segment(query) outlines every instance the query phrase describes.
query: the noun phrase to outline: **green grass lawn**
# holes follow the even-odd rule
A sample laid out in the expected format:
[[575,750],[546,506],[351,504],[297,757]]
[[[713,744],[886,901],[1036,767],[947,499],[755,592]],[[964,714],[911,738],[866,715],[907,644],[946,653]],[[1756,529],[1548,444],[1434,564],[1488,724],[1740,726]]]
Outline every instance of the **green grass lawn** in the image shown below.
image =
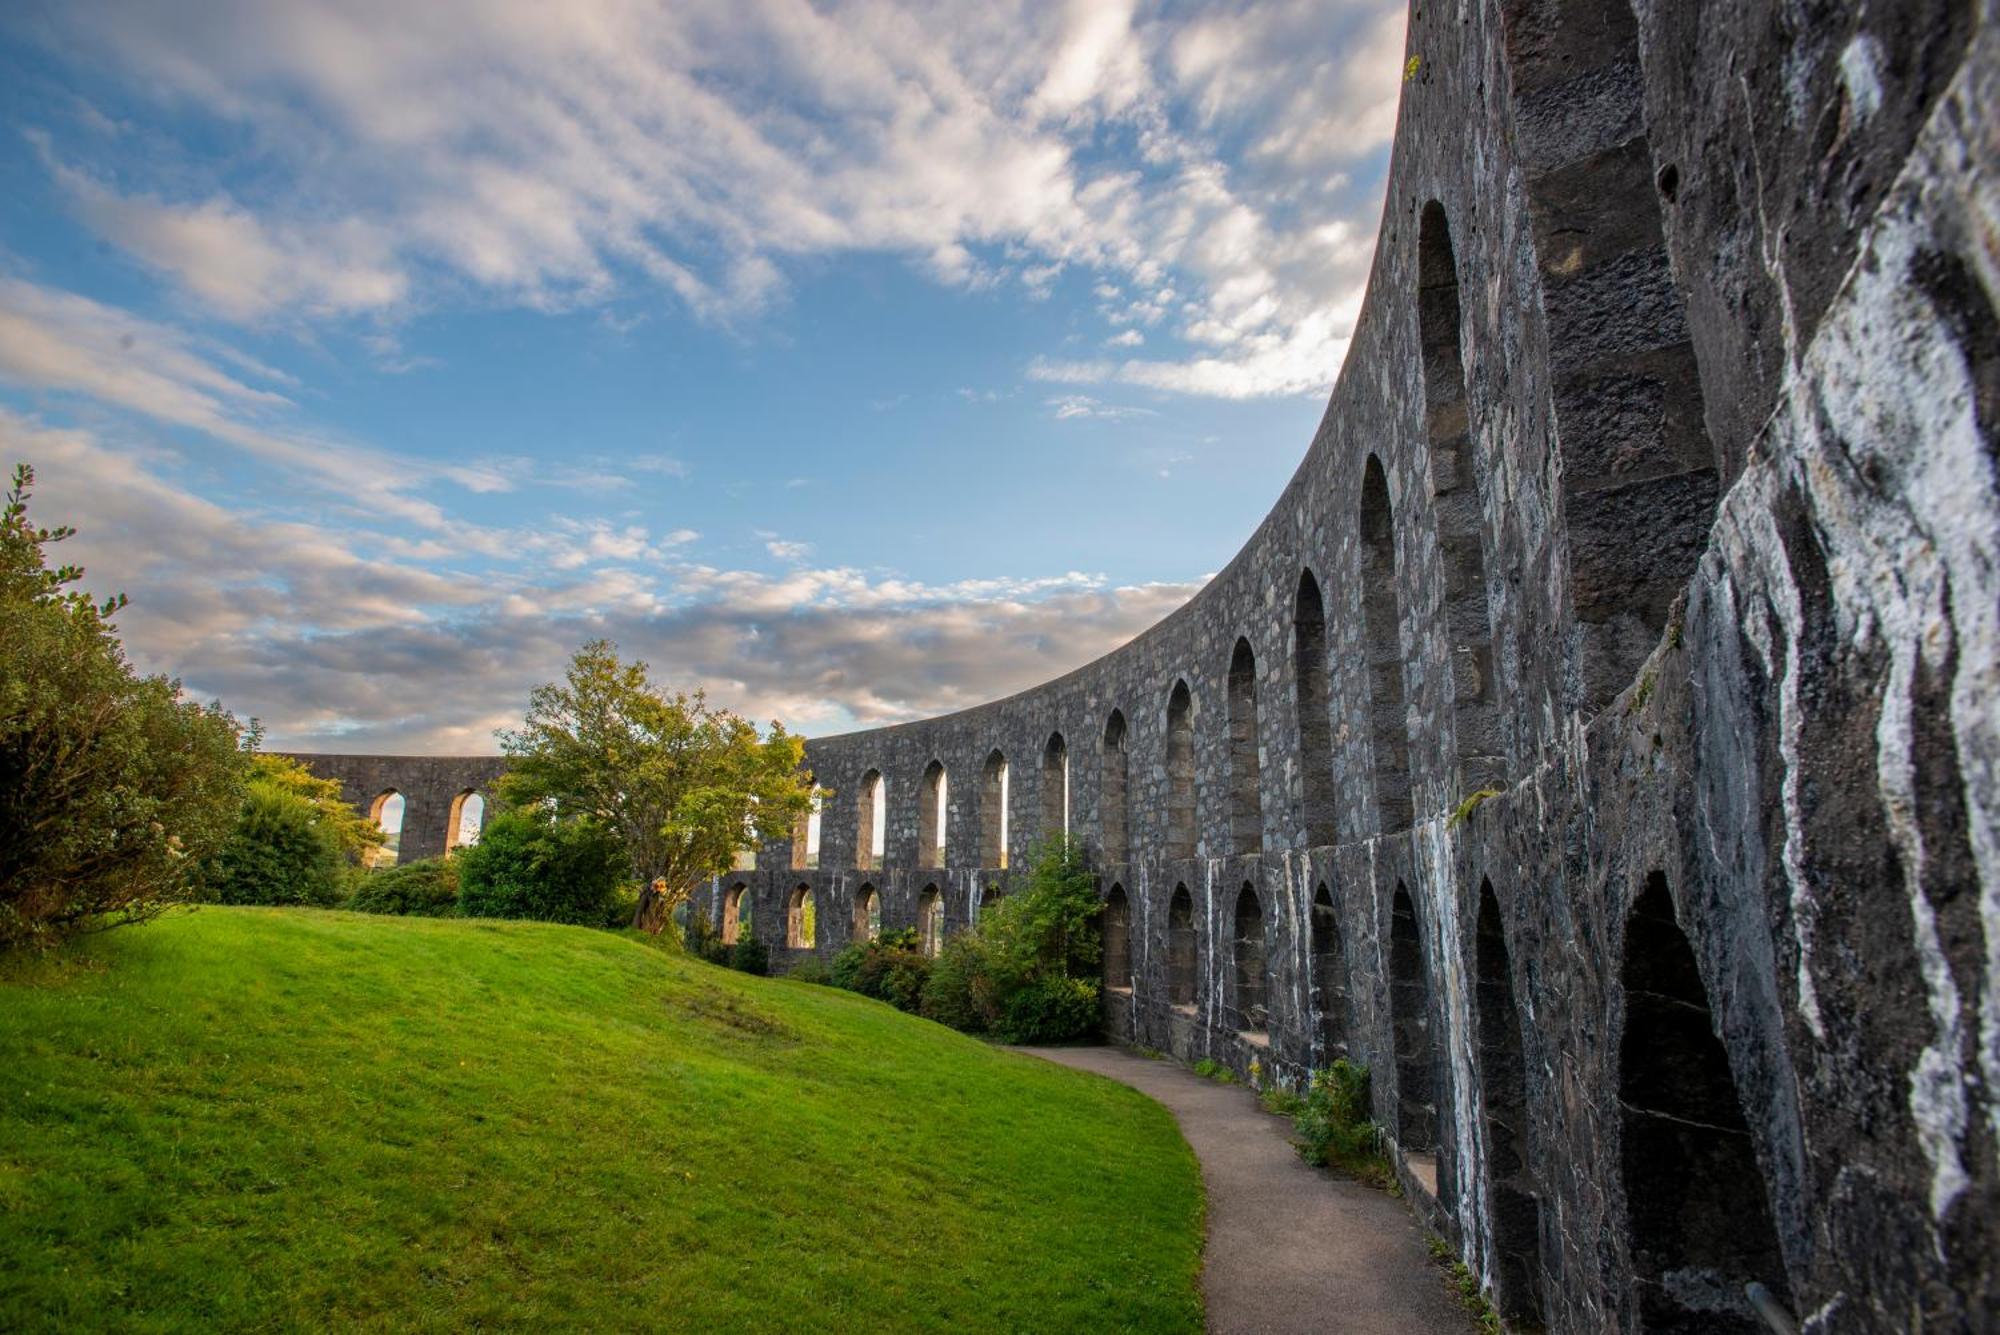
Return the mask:
[[605,932],[527,924],[380,918],[329,912],[206,908],[89,939],[52,957],[0,965],[0,1328],[617,1327],[834,1330],[1197,1330],[1201,1200],[1197,1166],[1166,1111],[1123,1086],[1002,1051],[842,991],[733,974]]

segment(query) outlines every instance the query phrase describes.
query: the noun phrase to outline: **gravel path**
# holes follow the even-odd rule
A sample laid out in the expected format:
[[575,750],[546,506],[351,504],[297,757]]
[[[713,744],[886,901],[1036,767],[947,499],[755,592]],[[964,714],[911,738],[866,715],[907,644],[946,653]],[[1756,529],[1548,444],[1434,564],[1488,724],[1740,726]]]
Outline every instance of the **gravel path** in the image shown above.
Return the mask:
[[1203,1279],[1209,1330],[1224,1335],[1277,1335],[1282,1332],[1338,1332],[1356,1335],[1465,1335],[1474,1324],[1447,1291],[1444,1275],[1429,1261],[1420,1231],[1400,1200],[1303,1164],[1289,1142],[1289,1123],[1264,1112],[1250,1090],[1201,1078],[1177,1064],[1107,1048],[1021,1048],[1023,1052],[1120,1081],[1154,1098],[1171,1110],[1199,1160],[1209,1202]]

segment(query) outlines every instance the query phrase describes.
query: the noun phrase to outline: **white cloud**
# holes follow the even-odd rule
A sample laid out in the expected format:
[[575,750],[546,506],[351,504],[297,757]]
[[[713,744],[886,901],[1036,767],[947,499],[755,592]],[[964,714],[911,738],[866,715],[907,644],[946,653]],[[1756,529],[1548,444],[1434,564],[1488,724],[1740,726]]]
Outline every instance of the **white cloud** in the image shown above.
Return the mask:
[[[864,251],[902,255],[941,282],[1045,295],[1069,268],[1086,270],[1115,324],[1166,328],[1198,350],[1119,375],[1179,392],[1238,396],[1322,390],[1335,372],[1348,325],[1313,317],[1355,305],[1373,238],[1383,149],[1393,128],[1404,7],[1386,0],[1282,0],[1243,12],[1190,13],[1155,2],[1072,0],[1053,22],[1042,0],[974,0],[917,9],[883,0],[807,6],[788,0],[690,0],[670,6],[630,6],[615,0],[438,0],[416,7],[314,0],[222,0],[190,10],[122,0],[80,0],[59,10],[71,47],[100,54],[139,86],[226,119],[256,145],[256,185],[206,179],[193,163],[130,164],[119,186],[66,166],[61,146],[48,149],[87,222],[222,314],[238,319],[391,315],[464,288],[543,309],[611,301],[643,276],[707,319],[742,321],[784,293],[786,266],[801,258]],[[1133,144],[1132,154],[1104,154],[1107,136]]]
[[1138,417],[1158,416],[1155,410],[1132,406],[1106,404],[1088,395],[1064,395],[1046,400],[1045,404],[1052,409],[1054,418],[1059,421],[1081,419],[1122,420]]

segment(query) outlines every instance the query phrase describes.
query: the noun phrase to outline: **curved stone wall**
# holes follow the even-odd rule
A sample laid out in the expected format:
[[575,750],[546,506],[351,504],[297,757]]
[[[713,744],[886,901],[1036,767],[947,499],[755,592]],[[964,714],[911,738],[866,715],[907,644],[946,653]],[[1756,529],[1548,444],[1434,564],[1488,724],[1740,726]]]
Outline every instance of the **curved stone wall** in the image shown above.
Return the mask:
[[[1413,7],[1400,123],[1368,299],[1324,418],[1292,482],[1238,556],[1187,606],[1118,652],[1029,692],[951,716],[809,743],[810,767],[832,789],[816,858],[783,841],[710,889],[717,918],[743,913],[782,962],[799,888],[815,897],[819,953],[846,945],[864,892],[878,895],[885,927],[917,925],[929,890],[941,895],[947,931],[965,926],[1046,833],[1065,826],[1092,850],[1124,951],[1108,964],[1107,1028],[1119,1038],[1292,1083],[1340,1055],[1363,1061],[1407,1191],[1513,1316],[1561,1330],[1761,1330],[1746,1283],[1817,1330],[1978,1329],[1996,1320],[2000,1050],[2000,395],[2000,119],[1994,2],[1923,0],[1872,10],[1611,0],[1470,0]],[[931,804],[940,765],[945,786],[942,856]]]

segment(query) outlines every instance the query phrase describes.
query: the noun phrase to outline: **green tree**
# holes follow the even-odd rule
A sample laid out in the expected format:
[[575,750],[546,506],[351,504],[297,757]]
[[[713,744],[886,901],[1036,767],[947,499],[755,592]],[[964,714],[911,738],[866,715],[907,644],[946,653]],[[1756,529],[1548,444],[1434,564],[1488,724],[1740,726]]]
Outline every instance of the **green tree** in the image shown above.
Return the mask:
[[1089,868],[1080,841],[1060,837],[1047,841],[1035,851],[1027,884],[981,915],[978,930],[993,952],[997,968],[1010,979],[1026,980],[1044,977],[1095,980],[1101,953],[1101,903],[1097,895],[1095,874]]
[[656,934],[703,880],[728,870],[738,852],[784,834],[809,810],[816,788],[802,770],[803,744],[774,722],[767,736],[733,712],[710,708],[703,693],[663,693],[650,679],[646,664],[621,662],[614,645],[601,639],[582,646],[573,657],[563,680],[534,689],[523,728],[500,734],[511,763],[501,782],[501,797],[518,808],[549,802],[562,818],[587,817],[617,835],[642,888],[633,925]]
[[189,895],[235,821],[246,767],[235,721],[216,705],[204,707],[183,698],[178,682],[161,676],[139,677],[127,662],[111,619],[126,603],[122,595],[99,602],[72,588],[84,572],[73,564],[49,566],[47,548],[72,536],[71,528],[38,528],[27,516],[33,470],[20,465],[0,513],[0,947],[27,941],[46,943],[76,931],[140,920]]
[[627,873],[628,856],[617,835],[591,817],[558,820],[543,804],[506,811],[487,824],[478,843],[455,852],[460,912],[469,917],[520,918],[580,925],[604,926],[607,911]]
[[317,821],[326,829],[338,850],[350,860],[365,863],[368,850],[381,846],[386,838],[378,825],[344,798],[340,781],[314,775],[304,764],[289,757],[259,752],[251,757],[250,785],[288,793],[311,805]]

